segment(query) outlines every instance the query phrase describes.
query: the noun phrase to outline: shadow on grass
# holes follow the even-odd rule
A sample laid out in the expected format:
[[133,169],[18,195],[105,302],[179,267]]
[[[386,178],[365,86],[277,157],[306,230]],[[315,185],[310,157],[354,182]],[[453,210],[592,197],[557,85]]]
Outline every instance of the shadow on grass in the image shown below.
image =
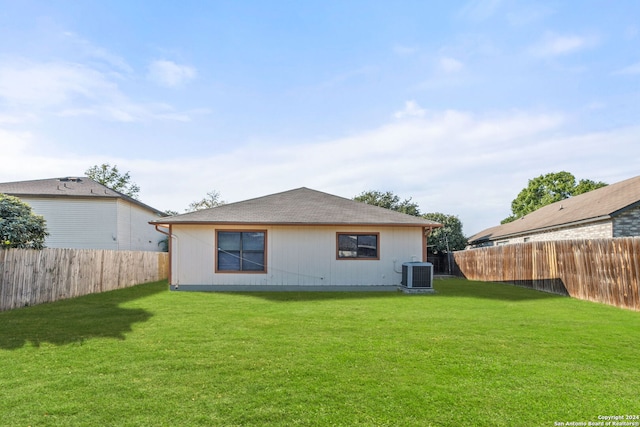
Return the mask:
[[461,297],[485,299],[509,301],[520,301],[562,298],[568,296],[568,294],[554,293],[547,291],[532,288],[529,284],[525,283],[514,284],[512,283],[488,282],[473,281],[462,278],[447,278],[434,281],[434,287],[436,290],[436,295],[446,297]]
[[144,309],[121,308],[121,304],[153,295],[168,289],[166,281],[140,285],[124,289],[116,290],[100,294],[93,294],[62,301],[17,309],[0,313],[0,348],[7,350],[18,349],[29,343],[37,347],[46,342],[56,345],[63,345],[75,343],[82,344],[85,340],[93,338],[111,338],[124,340],[126,332],[132,332],[132,324],[148,321],[154,314]]
[[232,292],[236,295],[245,295],[249,297],[260,298],[275,302],[293,302],[337,300],[403,297],[410,298],[434,298],[447,297],[470,298],[509,301],[522,301],[561,298],[563,295],[536,290],[526,285],[518,285],[504,283],[472,281],[462,278],[434,279],[435,293],[415,294],[406,294],[399,291],[386,292],[374,291],[347,291],[341,292],[295,291],[279,292],[275,291],[269,292]]
[[388,292],[374,291],[270,291],[268,292],[233,292],[234,295],[244,295],[249,297],[258,298],[274,302],[295,302],[316,301],[339,300],[372,299],[377,298],[387,298],[402,294],[398,292],[392,291]]

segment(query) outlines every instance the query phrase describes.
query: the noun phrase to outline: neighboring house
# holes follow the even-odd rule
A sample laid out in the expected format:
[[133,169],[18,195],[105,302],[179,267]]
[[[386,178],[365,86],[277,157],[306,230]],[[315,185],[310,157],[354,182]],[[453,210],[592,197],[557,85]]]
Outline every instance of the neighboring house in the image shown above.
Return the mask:
[[32,207],[34,213],[44,216],[48,233],[45,244],[49,248],[105,249],[114,250],[160,251],[159,241],[166,237],[148,225],[149,221],[165,216],[162,212],[121,193],[115,191],[86,177],[68,177],[16,182],[0,183],[0,193],[18,197]]
[[345,289],[375,287],[380,290],[401,284],[402,262],[426,261],[426,241],[429,230],[442,226],[432,221],[305,188],[300,188],[284,192],[157,220],[150,223],[169,230],[171,265],[170,282],[172,289],[191,290],[260,290]]
[[478,247],[538,241],[606,238],[640,236],[640,176],[638,176],[545,206],[515,221],[487,229],[470,237],[469,247]]

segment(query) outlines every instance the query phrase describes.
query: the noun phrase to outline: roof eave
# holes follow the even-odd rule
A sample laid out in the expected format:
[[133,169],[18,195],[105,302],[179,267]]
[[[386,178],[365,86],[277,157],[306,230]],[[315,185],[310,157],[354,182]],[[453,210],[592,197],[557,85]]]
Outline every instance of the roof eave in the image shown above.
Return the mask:
[[252,221],[248,222],[234,221],[168,221],[157,220],[148,222],[150,224],[168,227],[170,225],[213,225],[236,226],[249,226],[253,225],[268,226],[357,226],[412,227],[421,227],[433,229],[443,227],[443,225],[438,223],[431,224],[417,223],[374,223],[352,222],[284,222],[262,221]]
[[72,199],[88,199],[92,200],[97,199],[120,199],[151,211],[158,216],[167,216],[167,214],[140,201],[129,196],[110,190],[116,194],[93,194],[89,195],[85,194],[49,194],[51,193],[43,194],[31,193],[9,192],[2,193],[20,198],[27,198],[31,197],[36,198],[59,199],[61,198]]
[[569,227],[611,219],[612,215],[602,215],[602,216],[585,219],[572,222],[531,229],[523,231],[504,234],[487,237],[469,242],[469,244],[476,244],[484,242],[493,241],[516,237],[527,235],[564,228],[569,228]]

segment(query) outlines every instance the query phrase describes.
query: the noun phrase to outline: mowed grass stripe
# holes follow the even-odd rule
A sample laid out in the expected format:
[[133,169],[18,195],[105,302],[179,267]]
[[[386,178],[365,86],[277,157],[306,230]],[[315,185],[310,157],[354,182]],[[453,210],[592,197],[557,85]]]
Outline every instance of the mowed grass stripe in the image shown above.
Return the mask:
[[399,293],[197,293],[168,292],[166,281],[8,312],[0,313],[0,425],[165,425],[169,426],[258,425],[389,425],[480,426],[543,425],[571,421],[597,421],[598,415],[640,413],[637,396],[640,373],[640,313],[504,285],[449,279],[435,281],[436,295],[407,295]]

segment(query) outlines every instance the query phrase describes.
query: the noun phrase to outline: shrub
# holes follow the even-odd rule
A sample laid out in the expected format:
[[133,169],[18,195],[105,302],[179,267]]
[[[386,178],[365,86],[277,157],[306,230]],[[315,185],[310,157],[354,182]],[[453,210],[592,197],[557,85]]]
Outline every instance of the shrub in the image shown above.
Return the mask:
[[43,249],[45,237],[49,234],[46,230],[46,220],[40,215],[34,214],[30,206],[18,198],[0,193],[0,247],[4,249],[12,248]]

